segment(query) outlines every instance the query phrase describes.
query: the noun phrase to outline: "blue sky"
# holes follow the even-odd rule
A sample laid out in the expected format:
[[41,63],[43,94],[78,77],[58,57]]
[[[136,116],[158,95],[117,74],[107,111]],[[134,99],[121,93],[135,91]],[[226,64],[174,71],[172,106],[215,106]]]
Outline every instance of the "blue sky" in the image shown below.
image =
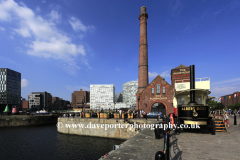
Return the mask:
[[0,0],[0,68],[9,68],[22,73],[22,97],[26,98],[32,92],[46,91],[56,96],[70,101],[72,91],[83,89],[88,91],[91,84],[114,84],[117,93],[122,91],[122,84],[133,80],[137,80],[138,76],[139,36],[139,22],[138,17],[141,6],[146,6],[148,15],[148,45],[149,67],[149,81],[151,82],[158,74],[162,76],[170,83],[170,71],[181,64],[189,66],[195,64],[195,78],[210,77],[211,83],[211,95],[218,97],[240,90],[240,74],[239,70],[240,50],[240,1],[236,0],[201,0],[153,0],[149,1],[137,0],[40,0],[25,0],[19,1],[7,0]]

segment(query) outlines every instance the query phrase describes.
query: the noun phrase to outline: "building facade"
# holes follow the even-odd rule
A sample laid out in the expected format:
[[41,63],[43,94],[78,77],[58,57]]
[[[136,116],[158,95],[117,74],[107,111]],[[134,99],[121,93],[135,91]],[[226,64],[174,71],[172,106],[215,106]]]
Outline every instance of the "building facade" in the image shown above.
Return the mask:
[[15,71],[7,68],[0,68],[0,112],[2,112],[5,108],[7,103],[10,109],[14,106],[21,106],[21,73]]
[[[79,109],[83,107],[85,108],[87,105],[85,104],[90,102],[90,92],[88,91],[83,91],[81,88],[80,91],[74,91],[72,94],[72,105],[73,109]],[[82,99],[84,99],[84,106],[82,103]]]
[[174,113],[173,102],[174,88],[168,83],[166,82],[164,78],[158,75],[141,93],[137,95],[140,98],[139,103],[137,100],[137,111],[138,109],[142,110],[142,109],[146,112],[161,112],[164,114]]
[[52,95],[49,93],[45,91],[46,92],[31,92],[33,93],[29,94],[28,98],[29,102],[29,108],[33,110],[31,111],[35,111],[44,109],[48,111],[51,111],[52,103]]
[[240,103],[240,94],[239,96],[240,92],[240,91],[236,91],[238,92],[235,92],[231,94],[222,96],[221,98],[221,102],[226,108],[230,105],[237,104],[235,103]]
[[95,85],[90,85],[90,109],[97,110],[103,110],[114,109],[115,97],[115,86],[112,84],[97,84]]
[[129,81],[131,82],[124,83],[123,86],[123,102],[128,103],[136,103],[136,93],[138,89],[138,81]]
[[52,105],[51,110],[67,110],[68,106],[70,106],[70,102],[62,99],[63,98],[56,97],[52,97]]
[[[180,65],[177,67],[172,69],[171,72],[171,83],[174,88],[175,88],[175,83],[191,82],[190,81],[190,67],[186,66],[181,64],[182,65]],[[182,88],[183,90],[186,88]]]

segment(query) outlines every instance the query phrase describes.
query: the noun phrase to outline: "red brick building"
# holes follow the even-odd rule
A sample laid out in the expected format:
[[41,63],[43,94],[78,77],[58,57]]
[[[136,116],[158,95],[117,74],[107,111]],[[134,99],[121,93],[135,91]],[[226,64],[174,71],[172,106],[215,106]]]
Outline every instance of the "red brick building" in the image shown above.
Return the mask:
[[[148,55],[147,32],[147,23],[148,15],[146,12],[146,6],[141,7],[141,12],[139,16],[140,24],[140,32],[139,51],[139,55],[138,78],[138,90],[136,94],[137,109],[144,110],[145,112],[149,112],[154,111],[159,112],[159,111],[165,114],[173,113],[175,111],[173,107],[173,100],[175,92],[175,83],[186,82],[190,82],[190,67],[185,66],[181,65],[171,70],[171,81],[172,85],[165,81],[165,79],[158,75],[149,85],[148,72]],[[139,102],[139,107],[138,105]]]
[[235,104],[237,103],[240,103],[240,91],[236,92],[235,92],[231,94],[222,96],[221,98],[221,102],[225,107],[229,107],[227,106]]
[[175,86],[175,83],[190,82],[190,67],[188,67],[184,65],[181,65],[171,70],[171,83],[174,89]]
[[88,107],[90,106],[85,104],[90,102],[90,92],[88,91],[83,91],[81,88],[80,91],[74,91],[72,94],[72,102],[71,107],[72,105],[73,109],[77,109],[82,108],[82,99],[84,98],[85,103],[84,108],[87,108],[85,107],[90,108]]
[[24,111],[29,108],[28,101],[22,101],[22,111]]
[[172,86],[167,82],[166,82],[164,78],[158,75],[139,95],[140,97],[139,106],[140,108],[138,109],[142,109],[146,112],[156,111],[159,112],[161,111],[162,113],[167,114],[174,112],[174,109],[172,104],[173,102],[173,96],[174,90]]
[[[171,70],[171,75],[172,85],[171,85],[167,82],[166,82],[164,78],[158,75],[142,92],[136,94],[138,100],[138,95],[140,99],[139,103],[139,107],[140,111],[142,108],[146,113],[155,111],[157,112],[161,112],[168,115],[169,113],[173,113],[175,111],[173,105],[173,100],[175,92],[174,85],[175,87],[175,83],[185,82],[189,82],[190,80],[190,67],[184,66],[185,65],[181,65]],[[138,101],[137,102],[137,110],[138,108]]]
[[70,106],[70,102],[62,99],[63,98],[56,97],[52,97],[52,110],[68,110],[66,109]]

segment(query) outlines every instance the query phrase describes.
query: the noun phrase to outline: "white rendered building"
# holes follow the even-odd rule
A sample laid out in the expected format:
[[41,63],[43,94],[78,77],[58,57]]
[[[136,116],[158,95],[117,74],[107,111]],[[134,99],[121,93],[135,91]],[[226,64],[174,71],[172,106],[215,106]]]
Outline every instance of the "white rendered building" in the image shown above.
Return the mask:
[[115,91],[115,86],[112,84],[106,85],[108,84],[97,84],[93,85],[90,85],[90,109],[95,110],[102,110],[114,109],[114,105]]

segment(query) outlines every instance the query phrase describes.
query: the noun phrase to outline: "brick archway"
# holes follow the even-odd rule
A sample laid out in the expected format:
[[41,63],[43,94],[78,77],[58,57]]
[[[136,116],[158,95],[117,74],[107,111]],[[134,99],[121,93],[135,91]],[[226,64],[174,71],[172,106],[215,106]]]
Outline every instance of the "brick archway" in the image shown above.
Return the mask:
[[164,101],[155,100],[155,101],[151,103],[150,108],[150,112],[152,108],[152,107],[153,104],[158,103],[162,103],[165,107],[167,112],[167,108],[168,108],[166,104],[167,103],[162,102]]

